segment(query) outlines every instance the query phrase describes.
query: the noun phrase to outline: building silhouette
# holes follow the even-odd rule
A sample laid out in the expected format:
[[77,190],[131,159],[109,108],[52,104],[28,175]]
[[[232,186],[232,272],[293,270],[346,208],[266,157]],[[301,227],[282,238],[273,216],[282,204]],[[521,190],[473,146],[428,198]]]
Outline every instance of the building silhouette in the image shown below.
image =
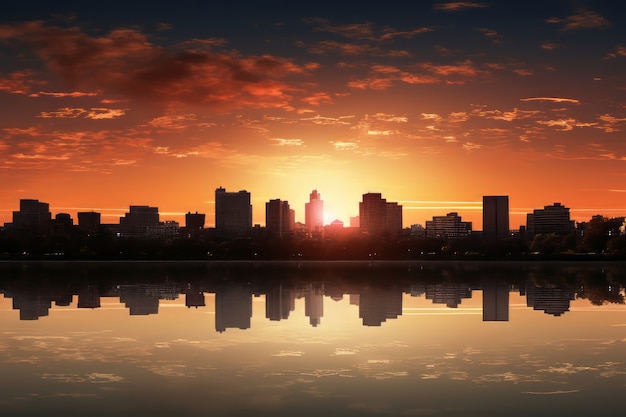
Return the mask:
[[508,237],[509,233],[509,200],[508,196],[483,196],[483,238],[487,241],[497,241]]
[[195,213],[187,212],[185,215],[185,228],[190,232],[195,232],[204,229],[206,215],[203,213],[199,213],[196,211]]
[[527,221],[526,230],[528,234],[551,233],[557,233],[564,234],[572,232],[575,230],[574,220],[570,220],[570,214],[569,209],[558,202],[556,202],[550,206],[544,206],[544,209],[536,209],[531,213],[527,213]]
[[463,222],[462,219],[457,212],[451,212],[446,214],[446,216],[433,216],[432,220],[427,220],[425,230],[427,237],[447,240],[449,239],[464,238],[469,236],[472,231],[472,222]]
[[359,316],[362,320],[363,326],[380,326],[388,319],[395,319],[402,314],[402,291],[396,288],[378,288],[366,287],[359,293]]
[[274,199],[266,203],[266,228],[273,235],[281,237],[292,233],[295,226],[295,213],[290,207],[288,201],[284,201],[279,199]]
[[322,231],[324,224],[324,203],[320,195],[317,190],[313,190],[310,194],[310,199],[308,203],[305,203],[305,226],[308,233],[319,233]]
[[159,223],[159,215],[158,208],[145,205],[135,206],[131,205],[128,212],[120,219],[120,233],[122,237],[138,237],[143,238],[147,237],[147,230],[149,226],[157,226]]
[[74,222],[69,213],[59,213],[55,215],[55,218],[50,221],[50,230],[53,235],[60,236],[69,236],[73,232],[74,226]]
[[228,192],[221,187],[216,189],[215,194],[215,228],[219,236],[226,237],[242,237],[250,235],[252,228],[252,209],[250,193],[244,190],[237,192]]
[[84,233],[91,235],[99,232],[101,224],[101,213],[92,211],[90,212],[77,212],[78,220],[78,229]]
[[393,234],[402,231],[402,206],[395,202],[387,202],[386,199],[383,199],[381,193],[367,193],[362,195],[362,202],[359,203],[359,227],[362,232],[372,235],[378,235],[386,233]]
[[12,219],[12,227],[17,230],[29,233],[40,233],[42,234],[48,231],[51,219],[51,214],[49,210],[49,204],[40,201],[36,199],[20,199],[20,207],[19,211],[14,211]]
[[305,295],[305,316],[309,317],[309,319],[311,326],[316,327],[319,325],[323,316],[323,300],[324,286],[320,283],[311,283],[307,285]]

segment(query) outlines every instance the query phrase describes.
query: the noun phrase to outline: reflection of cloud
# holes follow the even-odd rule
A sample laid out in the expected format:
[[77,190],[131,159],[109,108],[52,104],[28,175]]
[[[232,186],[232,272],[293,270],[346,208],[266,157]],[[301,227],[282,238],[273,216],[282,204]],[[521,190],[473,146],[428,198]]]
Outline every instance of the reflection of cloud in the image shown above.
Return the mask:
[[580,389],[576,389],[572,390],[568,390],[550,391],[545,391],[541,392],[535,391],[523,391],[522,394],[537,395],[553,395],[568,394],[577,393],[581,391]]
[[560,366],[552,366],[548,368],[544,369],[537,370],[537,372],[542,373],[565,374],[574,374],[585,371],[596,371],[599,369],[594,367],[582,366],[575,366],[571,363],[564,363]]
[[125,382],[125,378],[118,375],[106,373],[93,373],[81,375],[77,374],[56,374],[46,373],[41,375],[41,378],[47,380],[52,380],[65,383],[95,383],[93,384],[110,383]]
[[336,348],[335,351],[329,356],[341,356],[354,355],[360,352],[356,349],[344,348]]
[[305,353],[302,351],[281,351],[278,353],[273,354],[270,356],[277,357],[300,357],[304,356]]

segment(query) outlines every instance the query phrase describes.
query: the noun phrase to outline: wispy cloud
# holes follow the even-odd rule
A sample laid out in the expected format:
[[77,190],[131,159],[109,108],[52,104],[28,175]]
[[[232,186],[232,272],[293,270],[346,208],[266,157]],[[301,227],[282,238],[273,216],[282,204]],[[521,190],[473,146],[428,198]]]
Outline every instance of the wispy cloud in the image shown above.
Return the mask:
[[520,101],[526,101],[524,102],[535,101],[553,102],[557,103],[572,103],[576,104],[580,103],[580,101],[576,99],[569,98],[555,97],[529,97],[527,98],[521,98]]
[[444,11],[457,11],[466,9],[487,8],[488,4],[482,2],[460,1],[455,2],[439,3],[433,5],[433,10]]
[[610,27],[613,25],[609,21],[600,14],[596,12],[584,9],[579,9],[576,14],[571,15],[565,18],[550,18],[546,20],[547,23],[560,24],[562,31],[566,31],[584,29],[605,29]]
[[278,146],[303,146],[305,142],[301,139],[295,139],[275,138],[271,138],[270,141],[274,142],[273,145]]

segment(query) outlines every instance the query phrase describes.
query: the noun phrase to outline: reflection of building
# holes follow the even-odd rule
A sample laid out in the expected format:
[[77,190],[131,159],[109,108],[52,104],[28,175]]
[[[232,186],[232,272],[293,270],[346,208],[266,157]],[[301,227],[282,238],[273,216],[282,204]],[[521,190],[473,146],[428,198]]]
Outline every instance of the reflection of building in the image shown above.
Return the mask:
[[379,326],[388,319],[394,319],[402,314],[402,292],[395,288],[371,288],[369,287],[362,290],[359,297],[359,317],[362,318],[364,326]]
[[248,236],[252,228],[252,210],[250,193],[244,190],[237,192],[228,192],[221,187],[216,189],[215,194],[215,224],[216,230],[221,236],[228,237],[235,237]]
[[472,229],[472,222],[463,222],[461,217],[456,212],[452,212],[444,216],[433,216],[432,220],[426,220],[426,236],[431,238],[446,239],[451,239],[468,237],[471,233]]
[[295,216],[290,208],[288,201],[283,201],[279,199],[273,199],[266,203],[266,227],[269,232],[276,236],[282,237],[292,232],[295,225]]
[[561,205],[561,204],[557,202],[550,206],[544,206],[544,209],[536,209],[531,213],[527,214],[527,224],[526,231],[531,234],[548,233],[567,233],[575,231],[574,221],[570,219],[569,208]]
[[509,236],[509,201],[508,196],[483,196],[483,236],[485,240],[492,241],[503,239]]
[[526,291],[527,306],[531,307],[535,310],[543,310],[545,314],[550,314],[555,316],[559,316],[568,311],[570,306],[570,300],[575,299],[575,292],[565,288],[546,288],[534,286],[530,286]]
[[494,279],[493,279],[483,281],[483,321],[509,321],[509,286],[506,282]]
[[324,205],[320,195],[317,190],[313,190],[310,194],[310,201],[307,203],[305,203],[305,225],[308,233],[317,233],[321,232],[324,224]]
[[217,332],[222,332],[229,328],[233,328],[246,329],[250,328],[252,313],[252,293],[248,287],[240,286],[233,284],[229,284],[220,287],[215,294],[215,324]]
[[191,286],[184,291],[185,295],[185,304],[187,308],[193,307],[197,308],[206,306],[205,297],[202,291]]
[[129,212],[125,213],[125,216],[120,218],[120,231],[123,237],[146,237],[147,233],[147,228],[150,226],[155,226],[159,224],[159,216],[158,207],[143,206],[130,206]]
[[426,285],[426,299],[432,299],[434,304],[444,304],[450,308],[457,308],[464,298],[467,299],[471,298],[471,288],[465,284],[454,284],[450,283],[448,284],[432,284]]
[[100,300],[100,296],[99,292],[98,287],[94,286],[87,286],[78,291],[78,304],[77,308],[91,308],[89,309],[99,308],[101,305]]
[[387,202],[380,193],[367,193],[362,195],[362,202],[359,203],[359,226],[362,231],[371,235],[376,235],[386,233],[396,233],[402,230],[402,206],[394,202]]
[[267,318],[273,321],[277,321],[288,318],[290,313],[295,310],[295,294],[293,290],[284,288],[282,285],[277,285],[267,290],[266,297],[266,318]]
[[323,284],[314,283],[307,285],[305,296],[305,316],[309,317],[310,323],[313,327],[317,327],[320,323],[321,319],[323,316]]
[[12,226],[16,229],[31,232],[43,233],[47,231],[51,220],[51,214],[49,210],[49,204],[33,199],[20,199],[20,211],[13,211],[13,222]]

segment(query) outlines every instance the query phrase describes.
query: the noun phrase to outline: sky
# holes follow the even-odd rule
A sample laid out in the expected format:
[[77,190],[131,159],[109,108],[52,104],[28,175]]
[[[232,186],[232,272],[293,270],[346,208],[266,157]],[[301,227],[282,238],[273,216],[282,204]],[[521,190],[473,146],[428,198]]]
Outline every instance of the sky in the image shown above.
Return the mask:
[[626,215],[626,24],[626,6],[614,1],[503,1],[321,2],[301,4],[274,1],[213,6],[183,0],[176,2],[22,2],[5,7],[0,19],[0,223],[9,222],[22,197],[49,202],[52,214],[94,210],[103,213],[103,222],[117,223],[131,204],[158,206],[162,220],[184,221],[186,211],[207,213],[207,227],[214,224],[214,190],[220,186],[229,191],[247,190],[251,193],[254,223],[265,224],[265,202],[277,198],[289,201],[298,221],[304,221],[304,205],[313,189],[317,189],[325,203],[326,222],[338,219],[348,225],[364,193],[376,192],[403,205],[404,227],[455,211],[478,230],[482,228],[482,195],[509,195],[511,229],[525,224],[525,214],[558,201],[571,209],[572,220],[585,221],[597,214],[613,217]]

